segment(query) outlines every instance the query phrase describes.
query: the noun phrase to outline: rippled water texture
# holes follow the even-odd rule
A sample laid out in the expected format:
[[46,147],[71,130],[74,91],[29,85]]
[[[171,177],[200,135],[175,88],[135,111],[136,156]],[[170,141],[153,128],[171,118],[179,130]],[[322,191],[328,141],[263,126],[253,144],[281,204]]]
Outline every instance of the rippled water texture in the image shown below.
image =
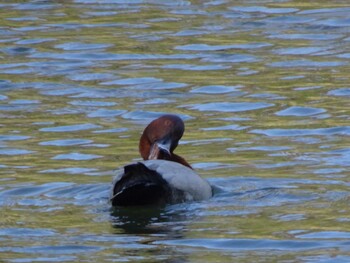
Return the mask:
[[[0,1],[0,212],[0,261],[15,262],[237,262],[350,262],[350,139],[350,5],[348,1],[264,1],[158,1],[79,0],[65,1]],[[138,152],[138,139],[143,128],[149,121],[163,113],[176,113],[185,120],[186,132],[177,150],[204,177],[215,187],[216,195],[209,201],[168,206],[163,208],[127,209],[110,210],[107,197],[115,168],[140,159]]]

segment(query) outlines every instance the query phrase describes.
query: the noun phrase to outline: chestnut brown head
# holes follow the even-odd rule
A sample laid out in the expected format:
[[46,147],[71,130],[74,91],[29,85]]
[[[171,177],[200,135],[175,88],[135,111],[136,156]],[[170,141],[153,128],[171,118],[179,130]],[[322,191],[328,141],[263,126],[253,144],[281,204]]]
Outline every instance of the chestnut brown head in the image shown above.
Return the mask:
[[175,115],[169,115],[164,115],[152,121],[145,129],[140,139],[139,150],[141,155],[144,160],[157,159],[161,159],[173,161],[178,162],[186,166],[191,167],[183,158],[173,153],[179,142],[184,132],[184,124],[181,118]]

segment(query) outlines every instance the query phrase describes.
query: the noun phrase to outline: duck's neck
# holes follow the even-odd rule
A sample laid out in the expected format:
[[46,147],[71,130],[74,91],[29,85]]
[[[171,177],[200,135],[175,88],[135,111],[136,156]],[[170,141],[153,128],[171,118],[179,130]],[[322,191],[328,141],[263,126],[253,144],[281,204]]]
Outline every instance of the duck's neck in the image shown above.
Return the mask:
[[180,156],[173,153],[172,153],[170,157],[169,158],[170,161],[173,161],[179,163],[192,169],[193,169],[189,163],[183,158]]

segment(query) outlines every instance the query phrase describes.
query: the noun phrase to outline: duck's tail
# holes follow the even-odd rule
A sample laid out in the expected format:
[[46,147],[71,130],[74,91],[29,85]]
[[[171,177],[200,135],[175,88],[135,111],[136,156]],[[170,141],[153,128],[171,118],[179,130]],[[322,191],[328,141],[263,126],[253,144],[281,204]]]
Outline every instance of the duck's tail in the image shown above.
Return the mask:
[[113,196],[111,197],[111,201],[113,206],[129,206],[153,204],[164,204],[168,202],[171,194],[171,190],[167,182],[163,178],[160,174],[155,171],[151,170],[141,163],[134,163],[136,164],[131,164],[124,167],[124,173],[120,179],[116,182],[113,188]]

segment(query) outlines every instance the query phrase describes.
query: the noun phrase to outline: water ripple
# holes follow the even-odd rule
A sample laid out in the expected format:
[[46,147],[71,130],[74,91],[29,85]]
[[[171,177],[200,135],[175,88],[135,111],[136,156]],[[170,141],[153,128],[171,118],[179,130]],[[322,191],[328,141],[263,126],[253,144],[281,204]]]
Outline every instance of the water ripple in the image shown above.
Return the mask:
[[185,106],[193,110],[205,111],[209,111],[230,112],[238,112],[254,110],[261,109],[274,106],[274,104],[259,102],[254,103],[252,102],[240,102],[242,103],[236,102],[238,103],[230,102],[215,102],[213,103],[198,104],[187,106]]
[[106,118],[118,116],[128,111],[124,110],[120,110],[104,109],[98,109],[98,110],[88,113],[87,116],[91,118],[101,117],[102,118]]
[[22,140],[26,140],[32,137],[28,136],[22,135],[0,135],[0,141],[13,141]]
[[48,141],[40,142],[39,145],[50,146],[69,146],[78,145],[89,144],[93,142],[92,140],[82,139],[62,139],[58,140]]
[[103,101],[99,101],[83,100],[74,100],[67,103],[77,106],[81,106],[96,107],[106,107],[118,105],[117,104],[116,102]]
[[213,85],[211,86],[204,86],[196,88],[191,89],[191,91],[189,92],[196,93],[214,94],[218,94],[229,93],[235,91],[236,91],[244,86],[229,86],[217,85]]
[[207,131],[211,131],[226,130],[237,130],[235,131],[243,130],[249,128],[248,126],[243,126],[232,124],[234,125],[229,125],[214,127],[205,128],[201,128],[201,130]]
[[40,131],[47,132],[72,132],[85,130],[96,129],[101,128],[101,126],[93,124],[87,123],[83,124],[77,124],[64,126],[60,126],[44,128],[39,129]]
[[252,133],[263,134],[269,136],[300,136],[321,135],[345,135],[349,136],[350,134],[350,126],[341,126],[337,127],[326,128],[306,129],[264,129],[266,130],[255,129],[249,132]]
[[326,112],[326,110],[319,108],[303,107],[293,106],[286,109],[276,112],[275,114],[279,116],[299,116],[301,117],[306,116],[310,116]]
[[226,69],[231,68],[230,66],[220,65],[201,65],[183,64],[171,64],[163,66],[164,69],[173,69],[186,70],[193,71],[218,70],[222,70]]
[[332,90],[327,93],[328,95],[339,96],[343,96],[347,97],[350,96],[350,88],[342,88],[338,89]]
[[0,151],[0,155],[14,156],[19,155],[25,155],[35,153],[35,151],[23,149],[7,148],[1,148]]
[[269,14],[280,14],[291,13],[299,11],[299,9],[293,8],[270,8],[263,6],[236,6],[234,7],[230,7],[230,10],[242,12],[247,12],[249,13],[254,12],[252,13],[257,12]]
[[56,234],[56,232],[50,229],[46,229],[32,228],[34,229],[28,228],[7,228],[3,229],[0,229],[0,236],[4,236],[19,237],[23,236],[30,237],[39,237],[52,236]]
[[288,68],[291,67],[321,67],[319,68],[326,67],[336,67],[343,66],[348,64],[348,62],[342,61],[315,61],[304,59],[300,60],[293,60],[287,61],[273,62],[268,64],[268,66],[275,67],[284,67]]
[[93,168],[74,167],[73,167],[69,168],[65,168],[53,169],[43,170],[39,172],[42,173],[58,173],[75,174],[89,174],[89,173],[97,171],[97,169]]
[[309,55],[313,54],[315,55],[321,51],[323,51],[327,50],[327,47],[299,47],[297,48],[288,48],[278,49],[274,51],[276,54],[285,55]]
[[208,249],[212,249],[234,251],[236,252],[241,251],[249,251],[262,250],[267,251],[271,250],[290,251],[303,251],[308,250],[321,249],[338,248],[344,250],[348,249],[350,245],[350,242],[346,241],[329,241],[325,242],[319,241],[290,240],[249,239],[207,239],[194,238],[190,239],[157,241],[156,240],[155,244],[184,246],[187,247],[200,247]]
[[88,43],[70,42],[72,43],[66,43],[55,45],[55,48],[61,49],[69,51],[80,50],[84,50],[99,49],[103,49],[113,46],[110,44],[90,44],[92,43],[86,44]]
[[52,159],[55,160],[79,160],[77,161],[86,160],[90,160],[104,157],[100,155],[90,154],[86,154],[75,152],[72,153],[64,154],[60,154],[53,157]]

